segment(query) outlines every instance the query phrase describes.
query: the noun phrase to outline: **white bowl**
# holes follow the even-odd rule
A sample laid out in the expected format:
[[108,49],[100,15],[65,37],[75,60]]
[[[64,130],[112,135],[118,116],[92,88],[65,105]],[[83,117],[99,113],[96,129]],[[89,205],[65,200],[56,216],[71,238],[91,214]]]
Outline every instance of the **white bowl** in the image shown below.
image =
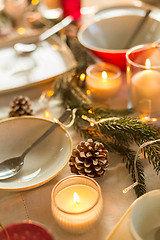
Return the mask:
[[135,205],[133,206],[130,217],[130,228],[133,235],[134,239],[139,240],[159,240],[160,238],[160,190],[155,190],[150,192],[149,192],[138,199]]
[[[90,50],[96,55],[104,61],[114,64],[120,67],[123,71],[126,70],[126,60],[125,56],[126,54],[126,50],[131,47],[137,45],[156,41],[160,39],[160,10],[154,10],[153,9],[139,31],[136,31],[145,17],[146,11],[145,9],[141,8],[122,6],[124,7],[115,7],[102,10],[96,14],[96,16],[92,23],[90,23],[81,27],[78,33],[78,39],[82,45]],[[128,45],[128,44],[132,38],[132,42]],[[133,35],[136,36],[133,40]],[[137,34],[134,33],[137,32]]]
[[[0,189],[17,190],[25,190],[37,187],[49,181],[55,177],[64,168],[68,161],[71,155],[72,149],[72,143],[71,138],[69,134],[64,127],[58,127],[46,138],[31,150],[26,156],[24,161],[24,165],[19,173],[15,176],[6,180],[0,181]],[[13,157],[18,156],[44,132],[50,127],[53,122],[45,119],[30,116],[24,117],[11,118],[0,122],[0,162],[6,159]]]

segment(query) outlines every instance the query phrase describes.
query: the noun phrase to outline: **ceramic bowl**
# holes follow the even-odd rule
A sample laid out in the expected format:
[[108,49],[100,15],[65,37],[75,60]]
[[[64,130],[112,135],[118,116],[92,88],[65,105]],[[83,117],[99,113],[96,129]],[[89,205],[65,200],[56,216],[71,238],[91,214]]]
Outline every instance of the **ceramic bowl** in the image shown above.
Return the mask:
[[155,190],[150,192],[149,192],[138,199],[136,203],[133,207],[131,211],[130,218],[130,228],[133,236],[135,240],[159,240],[160,238],[160,190]]
[[[69,134],[64,127],[58,127],[46,138],[32,149],[26,156],[24,160],[24,164],[22,168],[18,174],[11,178],[4,180],[0,180],[0,189],[15,190],[25,190],[37,187],[42,185],[54,178],[57,174],[61,172],[68,162],[71,155],[72,147],[72,143],[71,138]],[[0,122],[0,162],[4,160],[9,158],[18,156],[22,154],[25,149],[29,146],[50,127],[53,123],[52,121],[36,117],[29,116],[27,117],[17,117],[4,120]]]
[[152,10],[142,25],[139,31],[137,30],[141,24],[144,19],[146,14],[146,10],[141,8],[135,7],[129,7],[115,7],[99,11],[93,21],[87,25],[83,25],[80,29],[78,33],[78,38],[81,44],[85,47],[93,52],[97,56],[104,61],[114,64],[120,67],[122,71],[126,71],[126,57],[125,59],[127,49],[136,45],[152,42],[158,41],[160,38],[160,20],[159,16],[160,14],[160,10]]

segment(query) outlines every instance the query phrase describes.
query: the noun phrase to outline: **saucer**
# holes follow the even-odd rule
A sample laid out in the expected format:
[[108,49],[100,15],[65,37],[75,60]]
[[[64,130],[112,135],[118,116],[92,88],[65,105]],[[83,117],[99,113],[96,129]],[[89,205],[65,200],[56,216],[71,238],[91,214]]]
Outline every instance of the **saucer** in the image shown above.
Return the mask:
[[[71,155],[72,149],[72,141],[70,135],[64,127],[58,127],[46,138],[31,150],[26,156],[24,160],[24,164],[20,172],[15,176],[11,178],[4,180],[0,180],[0,189],[15,190],[17,191],[22,190],[26,190],[38,187],[44,184],[54,178],[66,165]],[[18,156],[40,136],[53,124],[53,121],[48,120],[36,117],[25,116],[27,117],[20,117],[7,119],[0,122],[0,130],[1,134],[0,139],[0,162],[4,160],[9,158]]]

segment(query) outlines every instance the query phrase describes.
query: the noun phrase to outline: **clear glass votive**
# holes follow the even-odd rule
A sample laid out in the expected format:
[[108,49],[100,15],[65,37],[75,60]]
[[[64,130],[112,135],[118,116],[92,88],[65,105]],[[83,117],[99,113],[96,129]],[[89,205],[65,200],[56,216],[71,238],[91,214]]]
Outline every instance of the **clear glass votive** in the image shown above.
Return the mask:
[[142,45],[136,46],[128,50],[126,54],[127,64],[127,80],[129,88],[129,105],[135,109],[141,115],[150,117],[154,116],[158,116],[160,113],[160,45],[156,44],[146,44]]
[[110,97],[114,96],[118,91],[121,85],[121,70],[117,66],[103,62],[100,63],[91,65],[87,68],[86,73],[87,74],[86,81],[86,85],[88,90],[90,90],[91,94],[92,97],[97,100],[105,100]]
[[100,217],[102,211],[103,205],[103,201],[100,187],[96,181],[88,177],[84,176],[73,175],[63,179],[56,184],[52,191],[51,198],[51,205],[52,213],[55,219],[60,226],[65,230],[72,233],[82,233],[88,230],[97,222]]

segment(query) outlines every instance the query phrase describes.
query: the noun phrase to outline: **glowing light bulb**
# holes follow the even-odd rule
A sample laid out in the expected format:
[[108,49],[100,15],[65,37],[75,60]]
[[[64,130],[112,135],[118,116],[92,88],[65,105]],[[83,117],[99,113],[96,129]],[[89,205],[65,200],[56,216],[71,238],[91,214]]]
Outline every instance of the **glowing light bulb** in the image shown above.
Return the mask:
[[90,126],[92,127],[96,124],[94,122],[90,122]]
[[89,97],[91,95],[91,91],[88,89],[86,92],[86,93]]
[[46,97],[49,98],[53,96],[54,95],[54,91],[52,90],[48,90],[46,93]]
[[74,193],[74,197],[73,195],[74,199],[74,205],[75,203],[77,207],[80,202],[80,199],[77,193],[75,191]]
[[93,112],[91,108],[90,110],[89,108],[88,113],[93,114]]
[[80,76],[80,80],[83,81],[85,80],[85,76],[86,76],[83,72]]
[[50,118],[51,116],[51,114],[47,109],[44,114],[45,119],[46,118]]

